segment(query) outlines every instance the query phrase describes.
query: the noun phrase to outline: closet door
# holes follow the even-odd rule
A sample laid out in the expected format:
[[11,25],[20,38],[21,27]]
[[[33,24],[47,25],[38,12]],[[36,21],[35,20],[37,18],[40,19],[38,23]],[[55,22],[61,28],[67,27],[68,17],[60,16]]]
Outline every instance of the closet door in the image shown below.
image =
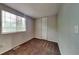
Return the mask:
[[43,17],[43,18],[36,19],[35,26],[35,37],[41,39],[47,39],[47,17]]
[[35,24],[35,37],[41,39],[42,39],[42,19],[40,18],[38,19],[36,19]]
[[47,39],[47,17],[43,17],[45,18],[42,18],[42,39]]

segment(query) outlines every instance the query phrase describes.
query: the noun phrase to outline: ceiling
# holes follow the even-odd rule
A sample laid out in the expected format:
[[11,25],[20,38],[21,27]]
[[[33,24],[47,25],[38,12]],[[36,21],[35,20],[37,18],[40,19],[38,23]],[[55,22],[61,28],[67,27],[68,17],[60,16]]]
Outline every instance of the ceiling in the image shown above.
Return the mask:
[[29,16],[36,18],[42,17],[46,16],[55,15],[57,14],[60,6],[60,4],[52,3],[5,3],[5,5],[6,5],[21,12]]

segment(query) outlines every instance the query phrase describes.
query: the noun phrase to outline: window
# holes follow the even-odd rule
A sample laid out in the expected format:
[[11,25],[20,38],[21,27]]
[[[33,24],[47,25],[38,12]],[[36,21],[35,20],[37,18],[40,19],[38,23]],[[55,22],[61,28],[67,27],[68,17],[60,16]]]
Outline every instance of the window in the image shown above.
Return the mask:
[[2,32],[3,34],[7,33],[11,33],[16,32],[26,31],[26,19],[23,17],[10,13],[6,11],[2,10]]

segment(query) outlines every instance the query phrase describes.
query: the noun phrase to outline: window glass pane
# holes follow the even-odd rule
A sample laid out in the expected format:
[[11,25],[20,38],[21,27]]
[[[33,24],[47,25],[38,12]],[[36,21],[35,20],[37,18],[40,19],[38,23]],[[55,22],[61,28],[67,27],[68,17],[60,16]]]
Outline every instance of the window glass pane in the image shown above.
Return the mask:
[[18,16],[17,19],[17,31],[25,31],[26,27],[25,24],[26,26],[25,22],[25,18]]
[[2,30],[4,32],[10,32],[10,14],[7,12],[3,11],[2,14],[2,27],[3,25]]
[[24,18],[22,18],[22,31],[25,31],[26,29],[26,19]]
[[22,20],[20,16],[17,16],[16,23],[17,27],[16,28],[17,31],[21,31],[21,28]]
[[16,15],[12,14],[11,15],[11,19],[10,24],[11,22],[10,27],[10,31],[12,32],[16,32]]
[[6,12],[5,17],[5,21],[4,22],[5,26],[3,27],[8,27],[9,29],[10,25],[10,19],[11,21],[10,17],[10,13]]
[[6,17],[5,19],[5,14],[6,14],[3,10],[2,12],[2,29],[3,29],[5,22],[4,24]]

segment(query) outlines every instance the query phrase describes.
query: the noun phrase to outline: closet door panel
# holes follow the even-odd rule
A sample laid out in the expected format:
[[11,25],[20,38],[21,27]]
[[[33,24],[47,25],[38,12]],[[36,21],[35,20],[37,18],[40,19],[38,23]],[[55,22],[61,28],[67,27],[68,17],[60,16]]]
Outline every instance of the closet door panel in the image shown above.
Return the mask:
[[36,19],[35,26],[35,36],[36,38],[40,38],[41,40],[42,36],[42,24],[41,17],[40,19]]
[[47,17],[43,17],[45,18],[42,18],[42,39],[47,39]]

